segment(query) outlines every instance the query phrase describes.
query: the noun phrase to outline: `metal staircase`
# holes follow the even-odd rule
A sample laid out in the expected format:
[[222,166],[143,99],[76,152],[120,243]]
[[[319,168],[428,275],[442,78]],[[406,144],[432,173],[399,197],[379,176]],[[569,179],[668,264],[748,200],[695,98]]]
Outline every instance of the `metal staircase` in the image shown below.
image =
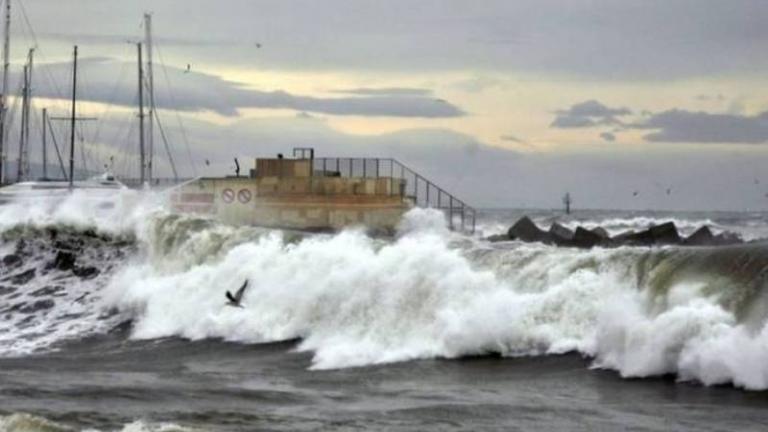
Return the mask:
[[[313,175],[322,176],[331,176],[373,178],[389,178],[394,183],[400,184],[400,188],[390,187],[391,194],[397,194],[411,201],[414,206],[438,209],[444,211],[451,229],[474,233],[476,220],[476,210],[415,171],[393,158],[324,158],[313,158]],[[305,159],[303,152],[297,155],[295,151],[293,155]]]

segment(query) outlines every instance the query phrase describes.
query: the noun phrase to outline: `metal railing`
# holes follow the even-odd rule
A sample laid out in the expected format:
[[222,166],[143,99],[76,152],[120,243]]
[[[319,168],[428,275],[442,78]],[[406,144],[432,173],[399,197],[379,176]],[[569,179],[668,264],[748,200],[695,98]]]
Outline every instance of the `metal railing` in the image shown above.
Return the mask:
[[[415,171],[393,158],[314,158],[312,163],[313,167],[313,176],[328,176],[374,178],[390,178],[392,182],[390,189],[390,194],[402,196],[412,201],[414,206],[439,209],[445,212],[450,228],[474,233],[476,220],[476,210]],[[398,183],[401,187],[395,188],[395,179],[404,180]]]

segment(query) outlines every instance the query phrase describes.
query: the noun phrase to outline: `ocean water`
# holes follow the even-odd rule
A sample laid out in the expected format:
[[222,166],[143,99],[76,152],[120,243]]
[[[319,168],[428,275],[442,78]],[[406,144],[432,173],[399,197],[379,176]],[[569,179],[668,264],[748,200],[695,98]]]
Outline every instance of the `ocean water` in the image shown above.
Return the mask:
[[[441,212],[417,209],[407,214],[393,239],[371,238],[361,229],[314,235],[255,228],[233,228],[203,218],[168,213],[162,195],[125,191],[108,209],[83,194],[58,202],[0,207],[0,431],[481,430],[593,431],[598,430],[764,430],[768,417],[768,241],[768,213],[577,211],[568,218],[556,211],[499,209],[481,211],[475,236],[448,231]],[[740,234],[749,243],[727,247],[630,247],[584,250],[514,242],[488,243],[482,237],[501,232],[526,213],[544,228],[556,220],[568,226],[602,226],[614,233],[673,220],[685,235],[703,225]],[[248,279],[242,308],[226,307],[225,291],[235,290]]]

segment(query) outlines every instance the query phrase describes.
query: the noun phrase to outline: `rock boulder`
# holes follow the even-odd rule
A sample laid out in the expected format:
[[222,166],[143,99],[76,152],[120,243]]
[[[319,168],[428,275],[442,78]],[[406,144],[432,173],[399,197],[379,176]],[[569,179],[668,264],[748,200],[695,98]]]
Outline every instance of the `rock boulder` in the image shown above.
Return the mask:
[[591,248],[602,243],[604,240],[602,237],[592,231],[586,229],[582,227],[577,227],[572,241],[572,245],[581,248]]
[[716,243],[715,237],[711,231],[708,226],[703,226],[698,229],[692,234],[683,241],[683,244],[693,246],[701,246],[712,245]]
[[553,242],[559,245],[564,245],[573,240],[574,235],[573,231],[558,223],[554,222],[551,226],[549,230],[549,235]]
[[516,222],[508,231],[508,236],[510,240],[519,240],[527,242],[547,242],[549,239],[548,233],[540,229],[529,217],[525,216]]

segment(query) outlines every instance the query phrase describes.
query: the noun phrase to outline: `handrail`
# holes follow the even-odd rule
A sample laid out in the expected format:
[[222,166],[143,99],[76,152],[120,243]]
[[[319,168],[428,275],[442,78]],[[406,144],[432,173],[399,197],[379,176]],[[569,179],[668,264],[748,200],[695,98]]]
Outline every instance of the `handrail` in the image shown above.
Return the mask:
[[323,157],[312,159],[313,169],[313,175],[349,177],[376,178],[390,178],[392,182],[390,193],[395,194],[394,179],[404,180],[396,194],[408,199],[412,199],[415,206],[440,209],[446,212],[450,228],[455,229],[459,224],[461,230],[474,233],[476,220],[476,209],[475,209],[404,164],[393,158],[338,158]]

